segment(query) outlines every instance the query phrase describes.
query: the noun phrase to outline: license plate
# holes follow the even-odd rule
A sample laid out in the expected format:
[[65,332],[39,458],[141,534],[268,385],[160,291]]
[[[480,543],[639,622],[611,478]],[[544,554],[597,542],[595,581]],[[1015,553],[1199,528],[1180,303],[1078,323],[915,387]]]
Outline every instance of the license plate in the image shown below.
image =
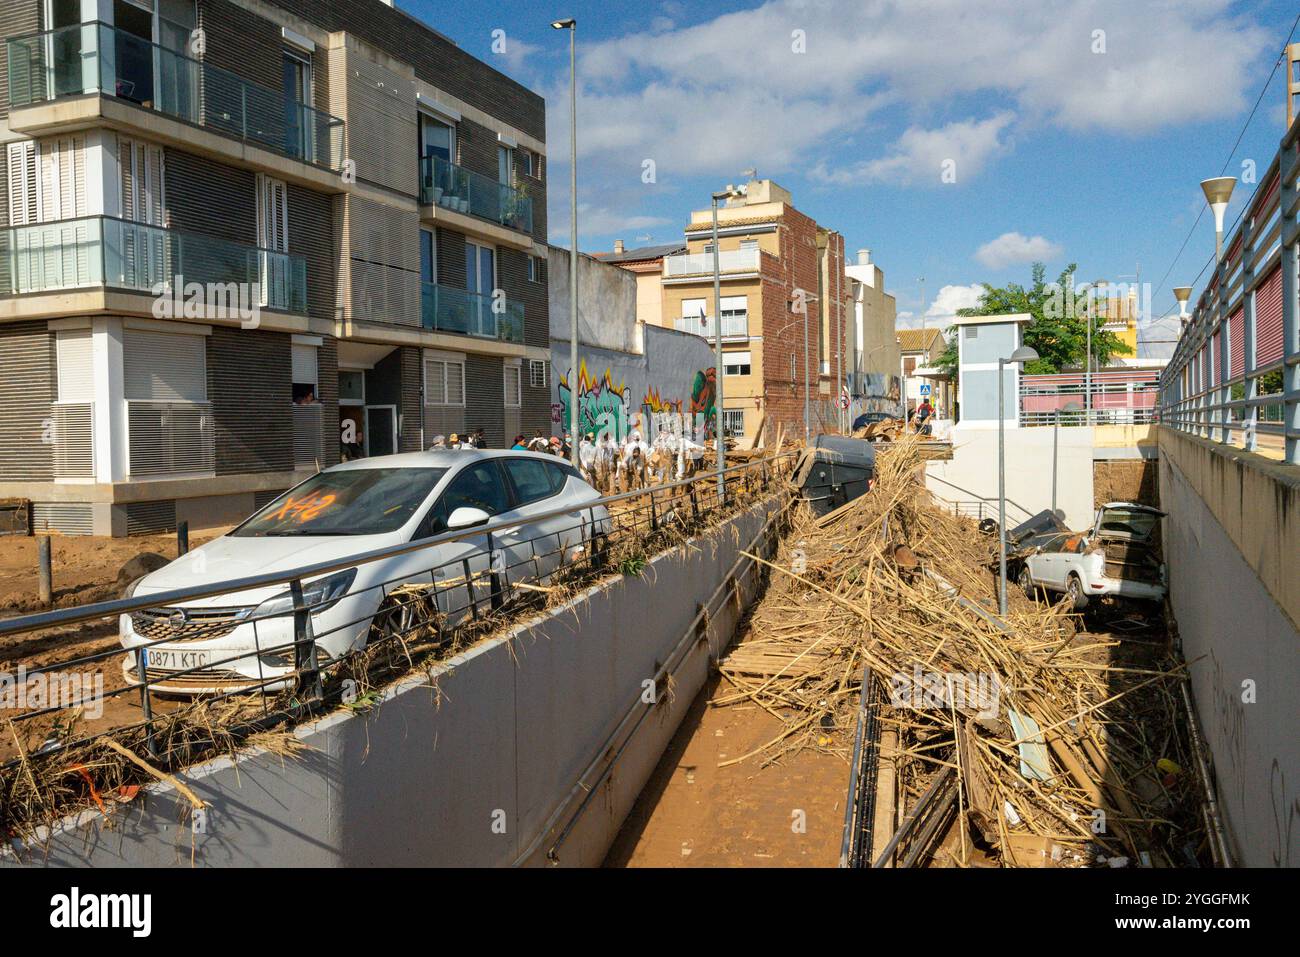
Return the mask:
[[210,664],[212,652],[208,651],[180,651],[160,649],[147,649],[145,653],[146,657],[146,667],[156,669],[170,671],[184,671],[205,668]]

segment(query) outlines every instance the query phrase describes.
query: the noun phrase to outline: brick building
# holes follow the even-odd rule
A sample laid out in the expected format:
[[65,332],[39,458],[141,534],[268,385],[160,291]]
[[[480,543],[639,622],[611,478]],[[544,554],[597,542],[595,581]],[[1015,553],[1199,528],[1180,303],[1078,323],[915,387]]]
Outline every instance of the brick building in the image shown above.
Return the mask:
[[788,436],[803,436],[807,404],[810,431],[814,434],[835,423],[827,414],[850,363],[844,348],[852,293],[844,277],[844,239],[839,233],[822,227],[793,206],[791,194],[769,179],[748,182],[744,196],[729,201],[718,212],[722,296],[720,322],[716,316],[713,293],[712,210],[695,210],[685,230],[686,252],[663,258],[661,324],[712,338],[721,330],[724,357],[723,396],[724,428],[744,444],[754,441],[761,427],[766,440],[773,440],[779,427]]
[[549,424],[544,101],[416,19],[377,0],[0,0],[0,150],[0,367],[0,496],[29,499],[37,528],[115,535],[234,522],[314,469],[351,457],[420,449],[436,434],[483,427],[490,446]]

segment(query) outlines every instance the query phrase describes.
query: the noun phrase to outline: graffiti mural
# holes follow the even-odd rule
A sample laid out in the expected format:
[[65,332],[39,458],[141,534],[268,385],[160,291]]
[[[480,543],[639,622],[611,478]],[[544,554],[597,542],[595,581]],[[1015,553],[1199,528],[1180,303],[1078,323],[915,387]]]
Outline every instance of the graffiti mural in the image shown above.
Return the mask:
[[[680,420],[674,427],[711,438],[715,411],[715,371],[712,367],[694,372],[689,398],[666,395],[659,386],[649,385],[644,389],[640,402],[633,406],[633,390],[607,366],[598,376],[589,371],[585,359],[580,359],[577,379],[577,400],[580,432],[600,434],[608,432],[621,442],[634,427],[648,437],[661,429],[669,418]],[[558,402],[552,405],[552,421],[559,431],[566,431],[570,421],[571,369],[557,377]],[[689,416],[688,423],[679,423],[682,416]]]

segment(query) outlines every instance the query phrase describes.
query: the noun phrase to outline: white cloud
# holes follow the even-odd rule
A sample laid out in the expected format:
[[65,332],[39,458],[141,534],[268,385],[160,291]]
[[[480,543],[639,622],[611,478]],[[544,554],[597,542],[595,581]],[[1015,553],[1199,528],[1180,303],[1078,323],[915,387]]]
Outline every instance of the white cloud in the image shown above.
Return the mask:
[[830,171],[820,164],[811,172],[812,178],[839,185],[886,183],[897,185],[959,183],[978,175],[988,160],[1009,149],[1002,135],[1014,118],[1009,112],[1002,112],[987,119],[952,122],[936,129],[910,127],[899,137],[886,156],[862,162],[848,168]]
[[945,326],[949,325],[959,309],[977,307],[984,290],[983,284],[976,283],[968,285],[946,285],[941,288],[934,300],[926,310],[928,324]]
[[[633,236],[639,231],[669,223],[668,219],[661,217],[628,214],[622,210],[580,203],[578,210],[580,236],[622,234]],[[566,203],[564,216],[552,216],[548,222],[549,241],[568,248],[571,240],[571,226]]]
[[[772,0],[757,7],[678,28],[677,7],[666,7],[651,29],[606,41],[583,43],[579,60],[581,83],[580,148],[589,154],[618,151],[658,157],[661,168],[731,170],[754,164],[778,171],[811,154],[830,135],[849,137],[861,130],[863,120],[885,104],[901,104],[918,117],[974,97],[1032,119],[1072,129],[1129,134],[1230,115],[1246,103],[1255,60],[1271,41],[1262,28],[1234,14],[1229,0],[1147,4],[1121,0],[1042,0],[1031,5],[997,0],[910,0],[906,3],[853,0]],[[557,132],[568,128],[564,97],[553,96],[551,118]],[[1106,53],[1093,53],[1095,30],[1105,30]],[[806,53],[792,50],[795,29],[806,35]],[[567,86],[567,76],[556,76],[551,84],[557,94]],[[904,155],[925,148],[899,139]],[[917,128],[914,139],[933,131]]]
[[999,270],[1011,265],[1040,261],[1044,262],[1056,259],[1062,254],[1063,248],[1058,244],[1050,241],[1040,235],[1027,237],[1017,231],[1004,233],[995,239],[981,245],[974,254],[974,258],[988,269]]

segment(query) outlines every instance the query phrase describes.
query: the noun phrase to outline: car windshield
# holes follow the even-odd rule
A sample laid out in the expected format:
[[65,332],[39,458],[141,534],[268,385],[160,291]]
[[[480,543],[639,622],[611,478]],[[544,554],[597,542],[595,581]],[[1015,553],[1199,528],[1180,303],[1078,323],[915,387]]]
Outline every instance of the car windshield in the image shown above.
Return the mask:
[[398,530],[412,517],[447,471],[441,468],[373,468],[322,472],[283,495],[231,533],[234,537],[366,535],[381,534]]
[[1107,508],[1102,511],[1098,531],[1105,534],[1120,535],[1136,540],[1145,540],[1150,538],[1160,517],[1158,513],[1144,510],[1123,508]]

